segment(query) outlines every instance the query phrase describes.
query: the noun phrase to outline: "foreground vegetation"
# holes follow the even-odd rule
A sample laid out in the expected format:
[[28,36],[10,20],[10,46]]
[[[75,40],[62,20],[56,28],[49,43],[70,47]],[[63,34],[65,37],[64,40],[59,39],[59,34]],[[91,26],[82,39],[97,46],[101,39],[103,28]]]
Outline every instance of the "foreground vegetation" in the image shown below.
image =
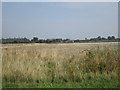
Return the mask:
[[84,87],[91,88],[89,87],[94,88],[99,87],[103,88],[118,87],[118,72],[119,68],[118,57],[118,48],[117,43],[113,43],[109,44],[42,44],[35,46],[30,46],[24,47],[26,46],[16,47],[4,47],[3,50],[3,58],[2,56],[3,64],[3,87],[32,87],[36,88],[40,87],[45,88],[43,87],[50,88],[54,88],[52,87],[60,88],[65,87],[74,88],[78,87],[79,88],[86,88]]
[[119,83],[115,81],[109,80],[103,80],[105,79],[101,80],[97,80],[91,79],[93,80],[89,80],[78,82],[70,82],[64,83],[66,82],[62,83],[58,83],[54,82],[54,83],[49,82],[37,83],[30,83],[32,82],[28,83],[19,83],[21,82],[17,83],[13,83],[9,82],[3,83],[3,87],[10,88],[17,88],[15,87],[20,88],[117,88]]

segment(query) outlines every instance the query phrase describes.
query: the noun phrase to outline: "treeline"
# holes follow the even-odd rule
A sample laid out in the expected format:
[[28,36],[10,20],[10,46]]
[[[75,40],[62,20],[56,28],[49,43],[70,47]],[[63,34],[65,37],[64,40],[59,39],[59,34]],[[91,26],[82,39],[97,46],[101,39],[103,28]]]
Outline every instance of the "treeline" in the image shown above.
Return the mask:
[[4,39],[3,37],[0,41],[4,44],[9,43],[73,43],[88,42],[118,42],[116,41],[120,40],[120,38],[116,38],[115,36],[109,36],[106,38],[99,36],[96,38],[91,38],[89,39],[85,38],[85,40],[78,40],[80,39],[75,40],[65,39],[60,38],[54,39],[40,39],[37,37],[33,37],[31,40],[25,37],[23,38],[10,38]]

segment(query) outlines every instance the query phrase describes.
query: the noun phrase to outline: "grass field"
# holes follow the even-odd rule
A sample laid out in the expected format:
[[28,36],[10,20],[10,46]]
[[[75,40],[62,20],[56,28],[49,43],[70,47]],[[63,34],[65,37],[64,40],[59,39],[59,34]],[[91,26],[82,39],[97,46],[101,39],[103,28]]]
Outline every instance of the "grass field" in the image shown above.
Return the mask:
[[66,87],[71,88],[94,88],[98,87],[105,88],[110,88],[119,87],[118,76],[119,65],[118,60],[118,43],[80,43],[76,44],[72,43],[74,44],[13,44],[15,45],[9,44],[3,45],[2,52],[2,74],[3,88],[8,87],[19,87],[17,88],[25,87],[30,88],[32,87],[37,88],[41,87],[42,88],[62,88]]

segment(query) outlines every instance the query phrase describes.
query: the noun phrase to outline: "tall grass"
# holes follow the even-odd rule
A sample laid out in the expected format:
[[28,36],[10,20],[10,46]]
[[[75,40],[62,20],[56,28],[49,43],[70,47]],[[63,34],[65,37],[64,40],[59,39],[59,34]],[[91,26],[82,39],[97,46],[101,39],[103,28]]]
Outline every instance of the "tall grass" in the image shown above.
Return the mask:
[[62,82],[60,83],[69,82],[80,82],[86,80],[93,80],[91,79],[100,80],[118,80],[118,64],[119,66],[118,59],[118,50],[117,45],[94,45],[68,44],[42,44],[37,46],[19,47],[7,47],[3,48],[2,65],[3,63],[2,72],[2,76],[3,81],[8,82],[16,83],[17,82],[38,82],[36,83],[43,82]]

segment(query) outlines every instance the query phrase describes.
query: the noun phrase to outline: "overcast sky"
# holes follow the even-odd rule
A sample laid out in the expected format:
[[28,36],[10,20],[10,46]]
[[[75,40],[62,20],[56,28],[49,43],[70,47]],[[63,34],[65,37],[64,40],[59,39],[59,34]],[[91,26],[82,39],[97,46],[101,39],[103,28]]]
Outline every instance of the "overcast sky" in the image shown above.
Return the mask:
[[3,23],[2,21],[3,31],[3,38],[7,38],[12,37],[10,38],[17,37],[26,37],[30,39],[35,36],[41,38],[41,39],[54,38],[63,38],[78,39],[82,39],[94,37],[101,36],[105,37],[113,35],[117,37],[118,35],[118,11],[117,2],[96,2],[98,3],[92,2],[87,2],[83,3],[83,2],[76,3],[70,2],[72,3],[60,2],[56,2],[58,3],[52,2],[29,2],[25,3],[25,2],[18,3],[6,2],[8,3],[3,3],[2,8],[2,15]]

